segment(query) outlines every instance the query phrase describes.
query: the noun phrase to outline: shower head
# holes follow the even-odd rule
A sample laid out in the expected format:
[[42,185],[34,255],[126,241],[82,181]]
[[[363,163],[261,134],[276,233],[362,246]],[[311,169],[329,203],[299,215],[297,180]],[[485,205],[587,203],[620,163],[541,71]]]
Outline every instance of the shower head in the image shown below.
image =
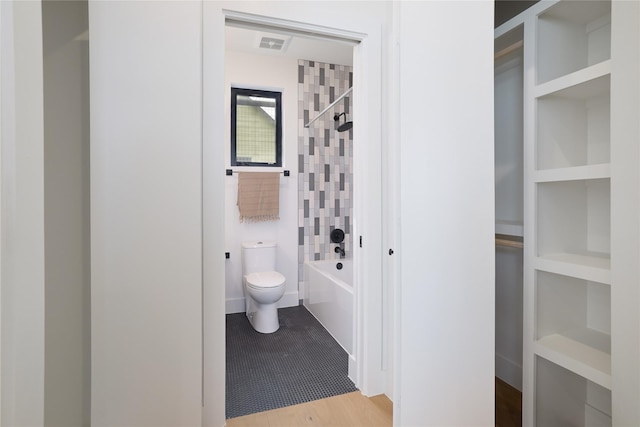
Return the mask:
[[351,129],[353,126],[353,122],[351,121],[349,121],[344,123],[337,128],[338,132],[344,132]]
[[338,132],[344,132],[353,128],[353,121],[346,121],[346,114],[345,112],[342,113],[334,115],[334,121],[338,122],[340,118],[340,116],[344,116],[345,118],[345,122],[338,126],[337,128]]

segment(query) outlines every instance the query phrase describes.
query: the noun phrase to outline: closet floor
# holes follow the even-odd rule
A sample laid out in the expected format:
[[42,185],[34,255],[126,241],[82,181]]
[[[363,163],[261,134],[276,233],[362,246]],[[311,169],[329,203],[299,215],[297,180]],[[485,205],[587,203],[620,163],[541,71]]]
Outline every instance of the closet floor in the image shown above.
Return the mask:
[[522,397],[521,392],[500,379],[496,378],[495,381],[495,409],[496,427],[522,427]]

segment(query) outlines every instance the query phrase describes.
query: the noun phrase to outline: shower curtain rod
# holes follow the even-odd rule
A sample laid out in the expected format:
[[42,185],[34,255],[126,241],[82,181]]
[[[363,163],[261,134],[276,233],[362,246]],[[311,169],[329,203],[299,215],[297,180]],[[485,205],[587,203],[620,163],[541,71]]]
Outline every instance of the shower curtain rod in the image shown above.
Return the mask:
[[310,125],[322,116],[329,110],[345,97],[347,95],[351,92],[353,88],[351,87],[341,95],[333,102],[322,111],[314,118],[304,125],[305,128],[309,128]]

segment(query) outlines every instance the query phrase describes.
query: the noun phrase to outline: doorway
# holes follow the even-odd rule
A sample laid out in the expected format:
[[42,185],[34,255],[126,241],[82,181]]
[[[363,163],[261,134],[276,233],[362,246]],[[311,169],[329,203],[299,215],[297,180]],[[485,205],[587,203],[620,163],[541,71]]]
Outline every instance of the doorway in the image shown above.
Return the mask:
[[[280,29],[267,29],[228,19],[225,28],[225,99],[230,99],[231,88],[282,94],[282,167],[232,165],[228,143],[225,150],[225,250],[229,255],[225,262],[226,364],[226,414],[228,418],[353,391],[355,387],[348,377],[348,366],[354,367],[355,359],[351,343],[353,334],[353,298],[329,299],[326,291],[307,292],[309,282],[305,277],[305,263],[337,260],[345,265],[352,261],[353,239],[353,131],[339,132],[334,124],[334,115],[351,116],[353,106],[349,91],[353,83],[353,48],[356,42],[332,40]],[[275,241],[277,264],[274,269],[285,277],[284,294],[278,302],[280,329],[271,335],[256,334],[245,315],[245,292],[243,288],[242,245],[252,241]],[[255,222],[240,221],[237,206],[240,173],[275,172],[279,175],[279,220]],[[346,231],[343,245],[332,244],[329,234],[337,229]],[[275,125],[276,119],[257,113],[256,118],[262,126]],[[328,322],[321,309],[332,311],[331,319],[341,317],[341,324]],[[227,105],[225,123],[231,123],[231,105]],[[346,250],[344,254],[334,252],[334,247]],[[343,282],[353,284],[353,273],[347,279]],[[225,140],[231,140],[228,125]],[[318,297],[322,299],[322,308],[318,310]],[[345,267],[340,273],[354,270]],[[322,359],[333,360],[329,365]]]
[[[381,78],[379,71],[381,67],[379,27],[372,28],[375,37],[370,38],[364,33],[353,33],[305,24],[218,9],[213,5],[205,4],[206,9],[210,7],[209,16],[218,13],[227,20],[234,20],[253,25],[259,25],[261,29],[271,31],[276,30],[299,31],[317,36],[333,35],[334,39],[350,37],[351,41],[361,41],[355,53],[354,73],[362,72],[362,80],[354,84],[354,98],[375,105],[380,102],[379,93]],[[369,277],[366,293],[355,292],[357,296],[354,304],[354,318],[361,319],[366,315],[370,319],[381,319],[381,275],[374,269],[363,269],[363,265],[381,266],[380,235],[373,230],[380,230],[380,197],[364,197],[353,202],[354,208],[353,234],[358,237],[371,231],[367,246],[354,251],[355,288]],[[226,312],[226,292],[215,288],[216,268],[225,271],[225,265],[217,260],[204,266],[204,372],[204,419],[220,416],[221,401],[209,402],[207,397],[218,395],[223,383],[220,379],[220,362],[225,356],[216,345],[221,345],[220,334],[224,337],[223,325],[224,319],[220,314]],[[357,320],[355,351],[356,356],[371,353],[371,357],[360,357],[364,363],[356,364],[354,378],[356,384],[366,396],[385,392],[384,375],[380,364],[382,321],[375,321],[365,324]],[[228,185],[220,179],[220,172],[224,167],[224,160],[204,164],[204,251],[205,259],[214,259],[208,255],[215,247],[222,248],[217,242],[208,241],[207,236],[215,235],[214,228],[224,234],[223,228],[214,219],[224,217],[216,201],[227,197]],[[223,82],[224,77],[215,66],[224,61],[224,55],[215,53],[214,45],[224,39],[223,28],[213,26],[205,29],[205,46],[204,75],[212,77],[208,84],[216,87],[207,92],[209,86],[205,81],[204,117],[226,117],[223,104],[219,101],[225,98],[223,86],[212,82]],[[359,157],[358,148],[354,148],[354,157],[359,165],[354,165],[354,170],[358,169],[362,175],[355,174],[356,188],[359,182],[379,182],[381,134],[379,128],[367,129],[363,127],[354,129],[354,138],[368,137],[368,150],[362,150],[363,156]],[[214,159],[213,153],[221,151],[225,139],[220,130],[225,124],[218,120],[220,127],[205,125],[204,146],[204,158]],[[380,110],[364,108],[359,112],[356,104],[353,120],[357,123],[360,115],[363,122],[367,120],[380,120]],[[368,211],[368,215],[359,221],[358,212]],[[235,259],[239,261],[240,253],[235,253]],[[208,329],[205,325],[217,325]],[[375,90],[364,91],[373,86]],[[297,265],[297,257],[292,260]],[[209,66],[212,72],[206,72]]]

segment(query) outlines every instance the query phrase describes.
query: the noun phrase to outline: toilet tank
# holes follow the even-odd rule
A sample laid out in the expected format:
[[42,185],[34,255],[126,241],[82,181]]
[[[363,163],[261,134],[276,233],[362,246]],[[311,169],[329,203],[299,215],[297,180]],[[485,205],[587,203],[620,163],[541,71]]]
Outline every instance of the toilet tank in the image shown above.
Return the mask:
[[269,271],[276,271],[276,253],[277,249],[276,242],[266,240],[264,241],[255,241],[243,242],[242,247],[242,265],[243,275],[256,272]]

